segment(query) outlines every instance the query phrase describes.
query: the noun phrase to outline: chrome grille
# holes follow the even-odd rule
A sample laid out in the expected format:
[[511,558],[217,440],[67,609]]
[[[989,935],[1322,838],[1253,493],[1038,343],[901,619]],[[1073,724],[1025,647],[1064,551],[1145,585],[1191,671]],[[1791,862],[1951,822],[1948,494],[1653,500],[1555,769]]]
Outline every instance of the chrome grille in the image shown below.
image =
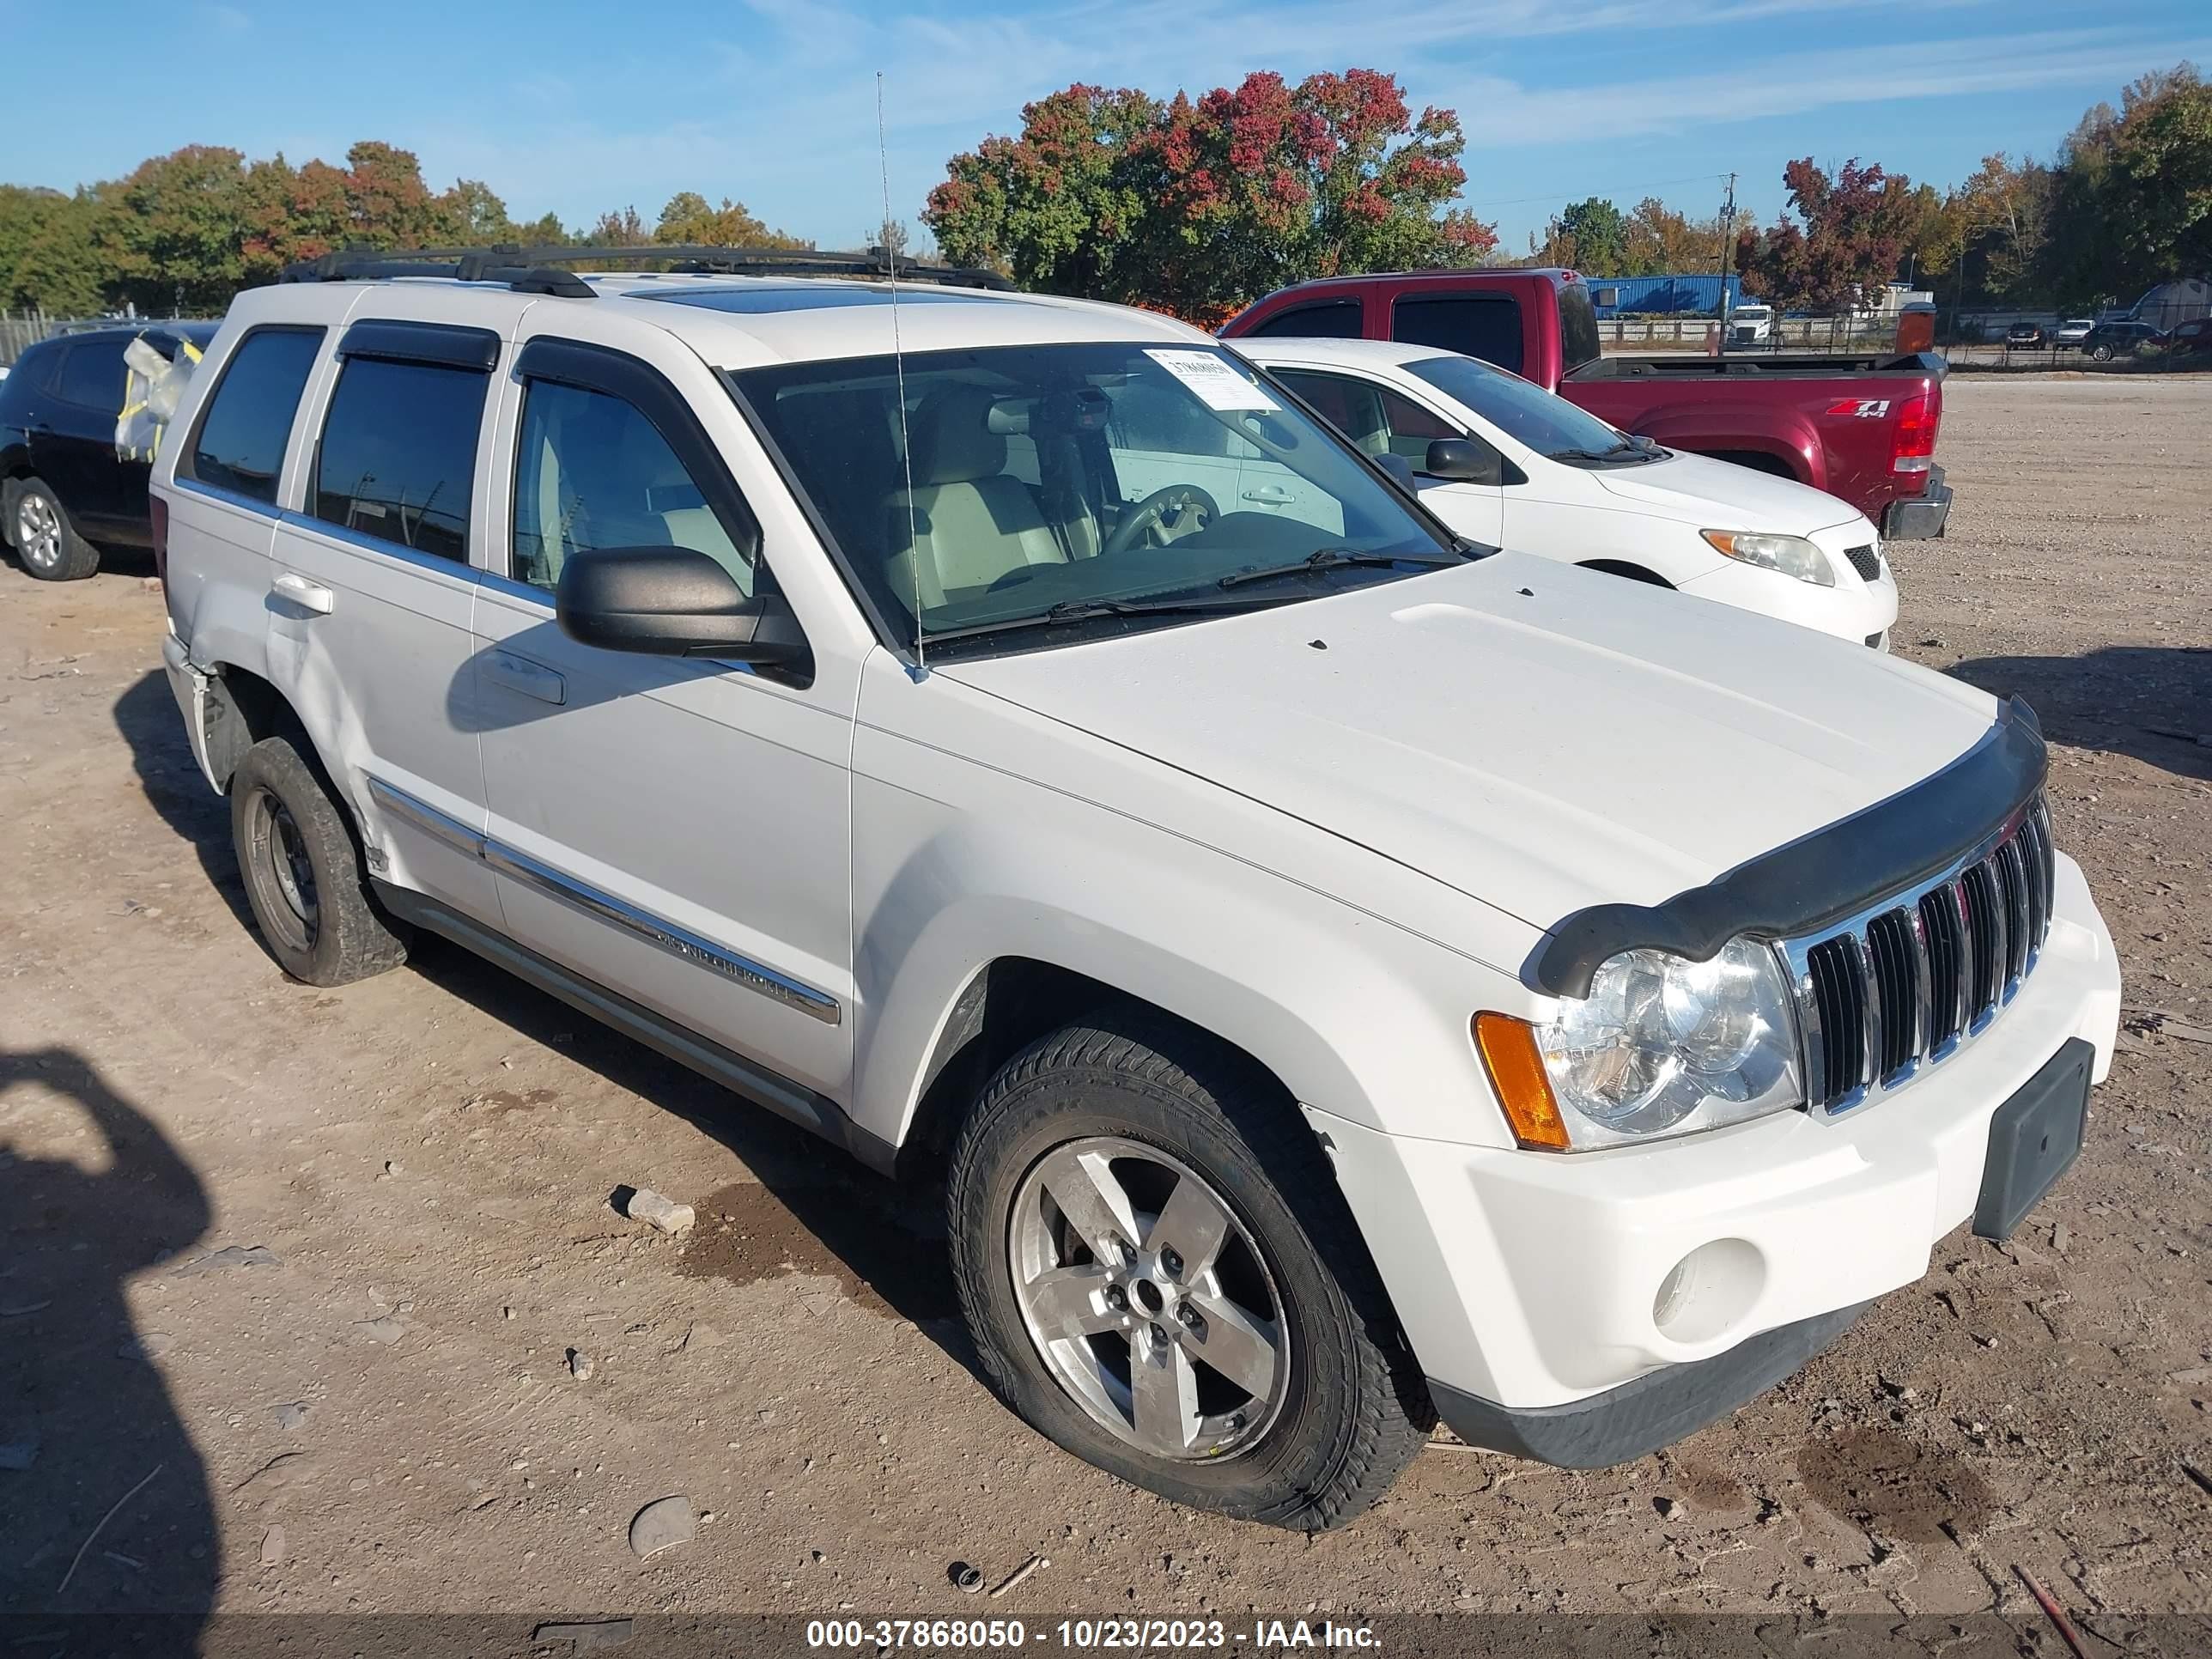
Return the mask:
[[2039,797],[1942,878],[1875,906],[1838,929],[1780,945],[1796,997],[1810,1105],[1826,1115],[1842,1113],[1907,1081],[1922,1065],[1939,1061],[1988,1025],[2034,967],[2051,921],[2055,865],[2046,805]]
[[1863,544],[1845,548],[1845,556],[1862,579],[1870,582],[1877,580],[1881,574],[1881,560],[1877,544]]

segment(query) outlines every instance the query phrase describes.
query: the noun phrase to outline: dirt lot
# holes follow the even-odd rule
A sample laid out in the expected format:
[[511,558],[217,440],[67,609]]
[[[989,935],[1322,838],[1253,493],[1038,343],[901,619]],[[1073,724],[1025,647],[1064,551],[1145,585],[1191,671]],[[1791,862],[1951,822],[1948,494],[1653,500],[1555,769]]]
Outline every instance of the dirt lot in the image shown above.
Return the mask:
[[[1009,1417],[970,1372],[928,1192],[901,1192],[458,951],[427,944],[408,969],[333,994],[286,981],[247,931],[223,805],[198,776],[158,663],[161,604],[141,563],[60,588],[0,568],[0,1616],[17,1652],[65,1649],[71,1610],[496,1615],[480,1652],[523,1650],[536,1620],[623,1613],[1097,1614],[1325,1615],[1572,1614],[1673,1613],[1996,1616],[2033,1651],[2059,1650],[2013,1569],[2033,1573],[2100,1638],[2169,1653],[2212,1643],[2212,892],[2211,381],[1954,381],[1941,453],[1960,499],[1951,538],[1897,549],[1905,654],[2034,701],[2055,740],[2052,794],[2060,842],[2085,862],[2124,956],[2134,1014],[2081,1163],[2009,1248],[1948,1238],[1923,1281],[1881,1302],[1840,1346],[1784,1388],[1662,1456],[1586,1475],[1439,1446],[1352,1528],[1312,1540],[1182,1511],[1071,1461]],[[701,1228],[686,1249],[622,1219],[607,1198],[632,1182],[696,1204]],[[626,1537],[641,1504],[677,1492],[700,1511],[696,1540],[642,1561]],[[996,1578],[1036,1553],[1050,1562],[1001,1600],[963,1597],[945,1573],[960,1559]]]

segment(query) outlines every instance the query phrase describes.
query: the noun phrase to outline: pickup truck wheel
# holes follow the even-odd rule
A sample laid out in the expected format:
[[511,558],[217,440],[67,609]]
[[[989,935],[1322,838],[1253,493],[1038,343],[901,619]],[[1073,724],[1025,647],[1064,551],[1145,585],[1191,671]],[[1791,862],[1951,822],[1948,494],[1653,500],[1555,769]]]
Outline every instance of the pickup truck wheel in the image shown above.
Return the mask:
[[356,845],[346,822],[321,779],[289,739],[280,736],[263,739],[247,750],[230,783],[234,839],[244,884],[264,941],[285,973],[313,987],[337,987],[385,971],[405,960],[405,944],[377,914],[366,887]]
[[1006,1401],[1062,1448],[1137,1485],[1197,1508],[1313,1531],[1343,1524],[1376,1501],[1422,1444],[1432,1415],[1418,1372],[1331,1171],[1295,1106],[1246,1061],[1164,1021],[1111,1016],[1049,1034],[1007,1064],[989,1085],[955,1144],[949,1195],[952,1257],[963,1304],[985,1370]]
[[41,480],[27,478],[14,489],[9,535],[28,574],[43,580],[70,580],[88,578],[98,570],[99,550],[78,535],[60,501]]

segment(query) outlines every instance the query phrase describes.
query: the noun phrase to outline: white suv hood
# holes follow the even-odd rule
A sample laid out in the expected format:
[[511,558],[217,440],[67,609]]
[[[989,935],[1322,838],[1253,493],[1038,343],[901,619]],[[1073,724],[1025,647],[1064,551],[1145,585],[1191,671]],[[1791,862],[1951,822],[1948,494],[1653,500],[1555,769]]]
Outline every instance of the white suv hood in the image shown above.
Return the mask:
[[1805,536],[1862,518],[1858,512],[1838,498],[1789,479],[1711,458],[1677,451],[1666,460],[1634,466],[1597,469],[1589,474],[1605,492],[1641,509],[1704,528]]
[[[1259,612],[1003,658],[950,661],[933,671],[1262,802],[1547,929],[1580,907],[1606,902],[1653,903],[1911,786],[1965,753],[1995,719],[1994,700],[1969,686],[1869,650],[1739,610],[1510,552],[1472,564]],[[1145,817],[1146,802],[1110,803]]]

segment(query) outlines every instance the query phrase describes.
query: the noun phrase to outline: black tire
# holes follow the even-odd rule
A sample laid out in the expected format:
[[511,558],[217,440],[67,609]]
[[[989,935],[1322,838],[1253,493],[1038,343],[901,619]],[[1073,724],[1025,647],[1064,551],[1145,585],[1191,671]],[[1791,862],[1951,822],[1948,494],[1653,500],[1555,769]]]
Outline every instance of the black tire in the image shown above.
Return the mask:
[[[963,1126],[953,1150],[948,1196],[951,1255],[963,1306],[983,1366],[1003,1400],[1062,1449],[1133,1484],[1195,1508],[1311,1532],[1343,1525],[1378,1499],[1422,1446],[1434,1417],[1420,1374],[1326,1158],[1293,1103],[1246,1058],[1170,1019],[1112,1012],[1043,1036],[1000,1069]],[[1256,1440],[1214,1462],[1152,1455],[1104,1427],[1054,1378],[1030,1334],[1016,1297],[1012,1243],[1015,1202],[1030,1172],[1053,1150],[1097,1135],[1139,1142],[1165,1152],[1205,1179],[1248,1235],[1279,1290],[1291,1357],[1280,1405]]]
[[405,961],[405,942],[378,913],[368,890],[357,843],[322,775],[288,737],[274,736],[255,743],[239,764],[229,784],[234,841],[246,893],[265,946],[288,975],[313,987],[337,987],[381,973]]
[[21,480],[9,491],[8,537],[28,574],[39,580],[56,581],[82,580],[96,574],[100,561],[99,550],[78,533],[70,515],[51,488],[36,477]]
[[2093,360],[2100,362],[2110,362],[2115,354],[2111,344],[2100,343],[2091,349],[2089,355]]

